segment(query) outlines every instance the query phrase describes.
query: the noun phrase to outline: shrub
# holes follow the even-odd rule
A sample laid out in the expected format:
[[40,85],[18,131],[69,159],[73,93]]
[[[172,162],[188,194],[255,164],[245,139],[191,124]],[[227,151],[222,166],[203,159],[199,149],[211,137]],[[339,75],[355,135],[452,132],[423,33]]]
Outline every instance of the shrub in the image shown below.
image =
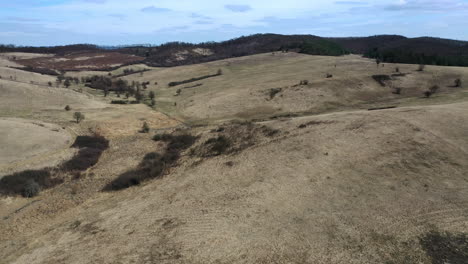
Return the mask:
[[72,147],[79,148],[93,148],[105,150],[109,147],[109,141],[105,138],[103,136],[95,135],[93,136],[78,136],[75,140],[74,145],[73,143]]
[[153,138],[154,141],[159,141],[163,140],[164,133],[163,135],[159,134],[156,134]]
[[97,163],[103,151],[103,150],[95,148],[83,148],[81,149],[80,149],[77,155],[76,155],[70,160],[64,163],[61,167],[63,170],[70,171],[84,171],[93,166]]
[[113,100],[112,99],[111,104],[122,104],[123,105],[128,103],[128,101],[124,100]]
[[94,136],[78,136],[72,146],[80,149],[77,155],[76,155],[70,160],[62,164],[61,167],[62,170],[71,171],[84,171],[98,163],[101,153],[109,147],[109,141],[103,137],[98,135]]
[[456,87],[461,87],[462,86],[462,82],[460,78],[459,78],[455,80],[454,85]]
[[83,115],[81,112],[75,112],[74,115],[75,120],[76,118],[76,123],[80,123],[81,121],[85,119],[84,113]]
[[180,157],[180,152],[188,148],[195,143],[197,137],[185,134],[181,135],[161,134],[163,135],[157,135],[153,138],[158,141],[162,140],[168,143],[165,152],[161,154],[154,152],[147,154],[135,170],[132,170],[120,175],[120,176],[111,182],[103,189],[104,191],[119,190],[131,187],[132,186],[138,185],[143,181],[159,177],[164,173],[165,169],[174,165]]
[[301,80],[299,84],[300,85],[308,85],[309,83],[309,81],[307,80]]
[[69,79],[67,78],[64,83],[64,85],[67,89],[71,84],[71,83]]
[[71,109],[72,108],[68,105],[67,104],[65,108],[63,108],[67,111],[70,111]]
[[210,155],[214,155],[214,156],[223,154],[231,145],[230,141],[224,136],[219,136],[215,138],[211,138],[205,142],[205,145],[209,145],[210,147],[209,146]]
[[397,88],[396,87],[392,93],[394,94],[398,94],[397,95],[401,94],[401,91],[402,89],[398,87]]
[[391,77],[388,75],[373,75],[372,78],[382,86],[384,87],[386,86],[385,81],[387,81],[391,80]]
[[436,264],[449,263],[457,264],[460,263],[467,263],[468,257],[468,235],[464,233],[438,232],[440,231],[430,231],[423,236],[419,238],[419,242],[422,248],[430,258],[432,263]]
[[395,70],[396,73],[399,73],[400,71],[399,67],[396,67]]
[[192,78],[187,80],[171,82],[167,85],[170,87],[176,86],[179,85],[184,84],[201,80],[205,79],[222,75],[222,70],[218,70],[216,74],[208,75]]
[[269,90],[269,92],[270,100],[274,98],[276,95],[277,94],[281,92],[282,90],[282,88],[273,88]]
[[38,195],[41,189],[38,183],[32,179],[31,179],[27,181],[25,185],[22,193],[23,197],[30,198]]
[[147,122],[144,122],[141,130],[139,131],[142,133],[148,133],[150,129],[150,128]]
[[327,73],[326,76],[326,78],[331,78],[334,76],[331,74]]
[[434,85],[430,87],[429,90],[432,94],[436,93],[439,89],[440,87],[438,85]]
[[61,183],[63,180],[52,178],[51,170],[47,168],[46,169],[36,170],[28,170],[20,172],[5,176],[0,179],[0,194],[7,195],[22,195],[26,197],[33,197],[29,195],[37,194],[38,192],[36,192],[37,188],[36,183],[39,187],[40,192],[40,189],[49,188]]
[[423,93],[426,98],[430,98],[428,97],[432,96],[432,92],[430,91],[426,91]]

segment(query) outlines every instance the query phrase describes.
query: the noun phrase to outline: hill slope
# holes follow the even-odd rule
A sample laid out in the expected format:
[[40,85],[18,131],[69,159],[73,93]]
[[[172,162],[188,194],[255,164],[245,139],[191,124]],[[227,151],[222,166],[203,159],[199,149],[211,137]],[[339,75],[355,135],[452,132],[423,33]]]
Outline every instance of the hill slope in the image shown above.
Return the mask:
[[[145,81],[150,83],[149,90],[156,92],[157,108],[165,112],[190,122],[208,122],[237,119],[246,120],[285,115],[315,114],[325,112],[367,108],[372,106],[432,103],[436,100],[460,100],[466,97],[466,89],[450,87],[457,78],[468,80],[468,68],[427,67],[426,71],[418,72],[416,65],[406,65],[388,64],[376,66],[374,61],[355,55],[337,57],[323,56],[311,56],[302,54],[278,52],[274,54],[268,53],[195,65],[152,70],[145,73],[143,77],[136,73],[123,78],[129,81]],[[193,78],[215,74],[221,68],[222,75],[175,86],[168,86],[169,82],[188,80]],[[427,101],[422,94],[434,85],[440,86],[439,92]],[[381,84],[374,80],[373,76],[389,77]],[[397,88],[400,89],[400,94],[395,94]],[[301,84],[306,79],[308,84]],[[327,74],[331,74],[331,78],[327,78]],[[394,72],[398,66],[399,72]]]
[[[23,230],[20,235],[13,230],[2,234],[0,255],[4,261],[14,263],[45,263],[56,262],[79,263],[144,263],[386,263],[436,263],[425,243],[438,247],[443,246],[431,238],[441,233],[441,242],[464,247],[443,234],[445,230],[455,235],[466,231],[468,223],[467,141],[468,131],[467,103],[440,106],[416,107],[376,112],[359,112],[332,114],[261,123],[279,132],[272,136],[250,135],[256,139],[251,146],[239,152],[198,160],[187,154],[176,169],[164,178],[120,192],[102,193],[82,205],[54,216],[51,220],[36,224],[34,234]],[[235,130],[252,131],[247,127],[226,125],[224,131],[213,133],[203,127],[192,132],[200,136],[199,145],[211,137],[222,135],[236,141]],[[1,222],[3,226],[11,224],[21,218],[21,222],[47,211],[47,204],[40,202]],[[460,254],[451,259],[463,261]],[[140,140],[126,143],[140,145]]]

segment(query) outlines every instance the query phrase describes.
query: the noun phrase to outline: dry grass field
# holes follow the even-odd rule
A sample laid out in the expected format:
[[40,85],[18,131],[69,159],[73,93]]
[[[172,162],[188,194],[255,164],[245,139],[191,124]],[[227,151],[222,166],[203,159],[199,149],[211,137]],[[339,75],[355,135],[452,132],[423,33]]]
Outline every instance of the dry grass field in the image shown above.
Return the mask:
[[[427,66],[421,73],[416,65],[379,64],[355,55],[336,57],[311,56],[292,53],[270,53],[175,68],[152,68],[148,71],[122,77],[128,81],[151,82],[147,90],[156,92],[156,105],[154,109],[143,104],[113,105],[114,93],[104,98],[102,92],[74,84],[68,89],[31,84],[30,80],[44,83],[50,76],[24,75],[24,83],[1,79],[0,116],[0,163],[17,165],[2,169],[4,175],[28,169],[60,165],[83,151],[72,146],[75,136],[101,135],[110,142],[96,163],[79,171],[58,170],[59,184],[44,189],[34,198],[9,195],[0,196],[0,263],[284,263],[403,264],[466,263],[468,256],[468,86],[452,87],[456,77],[468,82],[468,68]],[[220,68],[222,75],[170,87],[169,83],[217,73]],[[116,179],[129,179],[130,188],[115,189]],[[422,93],[436,84],[440,88],[430,97],[425,99]],[[76,110],[87,116],[81,123],[74,122],[73,115]],[[152,179],[136,181],[146,170],[149,165]],[[176,135],[157,141],[152,136],[165,133]],[[83,77],[95,72],[72,72],[68,76]],[[149,125],[149,133],[140,133],[144,121]],[[375,75],[389,75],[381,84],[376,80]],[[371,111],[367,108],[396,106],[396,108]],[[72,111],[64,111],[65,105],[71,105]]]
[[[144,73],[143,77],[138,74],[128,76],[124,79],[150,82],[150,89],[156,92],[160,110],[195,123],[205,123],[211,121],[223,121],[235,119],[243,119],[262,118],[293,113],[312,114],[363,108],[385,104],[407,105],[412,104],[425,104],[425,100],[421,99],[423,92],[433,85],[440,85],[439,96],[443,98],[450,95],[457,94],[448,101],[466,96],[466,90],[450,88],[456,78],[468,77],[468,69],[459,67],[445,67],[429,66],[422,72],[417,71],[418,65],[381,64],[378,68],[375,61],[352,55],[340,57],[314,56],[292,53],[270,53],[195,65],[152,70]],[[216,73],[218,69],[222,69],[223,75],[168,88],[168,83]],[[389,75],[392,79],[382,86],[371,77],[375,75]],[[393,94],[396,88],[401,88],[401,95]],[[308,80],[308,85],[299,85],[301,80]],[[271,90],[276,88],[278,92],[271,97]],[[177,89],[181,89],[180,96],[175,96]],[[326,78],[327,73],[334,76]],[[395,72],[398,66],[399,73]],[[403,76],[390,76],[398,74]]]

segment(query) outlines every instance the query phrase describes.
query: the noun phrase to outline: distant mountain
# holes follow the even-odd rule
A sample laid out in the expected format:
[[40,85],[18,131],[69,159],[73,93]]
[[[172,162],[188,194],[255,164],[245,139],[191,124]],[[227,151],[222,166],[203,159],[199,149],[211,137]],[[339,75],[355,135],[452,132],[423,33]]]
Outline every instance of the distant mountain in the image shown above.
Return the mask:
[[70,54],[101,51],[106,52],[111,51],[135,55],[145,58],[143,62],[151,66],[167,67],[199,63],[223,59],[276,51],[292,51],[315,55],[326,55],[337,56],[349,53],[362,54],[367,57],[378,59],[385,62],[446,65],[455,66],[468,66],[468,42],[455,40],[428,37],[412,38],[396,35],[380,35],[368,37],[326,38],[310,35],[255,34],[221,42],[209,42],[197,44],[178,42],[173,42],[157,46],[145,45],[135,45],[123,47],[114,47],[110,46],[102,47],[86,44],[51,47],[18,47],[5,45],[0,47],[0,52],[16,51],[42,53],[54,53],[62,56]]
[[86,52],[99,51],[104,50],[96,45],[88,44],[75,44],[73,45],[58,46],[36,47],[24,46],[4,45],[0,45],[0,52],[22,52],[33,53],[52,54],[61,55],[59,56],[69,55],[76,52],[83,53],[81,52]]
[[345,54],[348,52],[338,44],[320,37],[311,35],[289,35],[267,34],[258,34],[220,42],[210,42],[198,44],[175,42],[169,43],[154,47],[149,47],[145,46],[124,48],[118,51],[146,57],[146,63],[152,66],[174,66],[198,63],[262,53],[280,51],[293,51],[318,55],[331,55],[336,56]]

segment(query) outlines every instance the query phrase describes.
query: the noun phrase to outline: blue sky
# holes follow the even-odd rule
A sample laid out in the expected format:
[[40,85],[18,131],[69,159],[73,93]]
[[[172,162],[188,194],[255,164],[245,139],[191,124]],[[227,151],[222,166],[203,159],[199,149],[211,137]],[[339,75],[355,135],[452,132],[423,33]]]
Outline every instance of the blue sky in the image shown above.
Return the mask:
[[371,0],[333,1],[311,0],[201,0],[195,1],[179,0],[0,0],[0,43],[22,45],[57,45],[79,43],[90,43],[102,45],[141,44],[158,44],[170,41],[185,41],[189,42],[218,41],[255,33],[310,34],[322,36],[364,36],[380,34],[398,34],[410,37],[429,36],[468,40],[468,0]]

